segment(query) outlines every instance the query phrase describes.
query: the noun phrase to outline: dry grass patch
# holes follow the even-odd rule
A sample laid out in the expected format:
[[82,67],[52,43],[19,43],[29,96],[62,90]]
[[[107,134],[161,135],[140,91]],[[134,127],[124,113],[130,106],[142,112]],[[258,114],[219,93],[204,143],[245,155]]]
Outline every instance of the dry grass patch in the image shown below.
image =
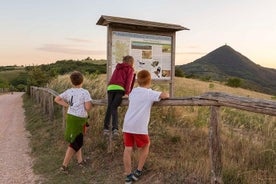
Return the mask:
[[[149,129],[151,140],[150,154],[146,163],[144,175],[139,183],[147,184],[150,183],[174,183],[201,184],[210,183],[210,168],[208,134],[210,111],[209,107],[166,107],[154,106],[152,109],[151,119]],[[225,184],[248,184],[250,183],[271,184],[276,182],[276,154],[275,156],[276,148],[276,117],[247,112],[229,108],[220,108],[220,126],[223,158],[223,180]],[[122,138],[114,142],[112,151],[108,154],[107,149],[107,143],[102,139],[103,120],[105,111],[105,107],[101,106],[94,106],[90,113],[90,126],[85,141],[84,150],[85,156],[90,158],[91,164],[85,173],[77,172],[68,177],[57,174],[51,174],[51,168],[45,167],[42,173],[39,168],[36,170],[42,174],[47,174],[48,183],[122,183],[124,179],[123,174],[123,164],[122,157],[124,148]],[[54,147],[56,151],[44,164],[55,164],[53,168],[58,167],[64,155],[65,145],[63,141],[61,127],[61,119],[56,119],[55,124],[45,123],[41,127],[32,122],[30,126],[39,127],[39,130],[34,128],[33,134],[43,133],[43,139],[37,137],[41,144],[49,147],[49,148],[40,153],[40,147],[33,148],[34,152],[38,152],[38,160],[48,158],[52,150],[50,147]],[[231,88],[215,82],[212,83],[183,78],[175,78],[175,97],[197,96],[209,91],[219,91],[237,95],[257,98],[270,99],[271,96],[237,88]],[[90,91],[92,98],[97,99],[105,98],[106,89],[106,82],[105,75],[93,76],[86,76],[84,88],[86,88]],[[53,89],[59,92],[63,91],[62,86],[68,89],[68,85],[63,84],[69,77],[62,78],[61,78],[48,85]],[[119,107],[119,126],[122,127],[123,120],[127,107]],[[168,90],[168,85],[162,85],[154,84],[152,89],[163,90]],[[137,161],[137,155],[133,155],[133,162]],[[75,163],[70,166],[75,169]],[[42,143],[50,140],[51,143]],[[54,139],[51,138],[47,136],[54,136]],[[40,130],[40,128],[45,128],[45,130]],[[53,134],[50,130],[55,130]],[[39,161],[42,165],[44,161]],[[44,122],[35,122],[39,124]]]

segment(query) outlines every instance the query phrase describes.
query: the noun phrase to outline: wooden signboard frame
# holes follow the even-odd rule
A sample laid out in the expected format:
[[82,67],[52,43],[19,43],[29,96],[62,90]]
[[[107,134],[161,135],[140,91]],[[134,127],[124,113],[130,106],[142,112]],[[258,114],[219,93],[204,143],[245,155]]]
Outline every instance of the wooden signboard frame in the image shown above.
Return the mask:
[[107,26],[107,79],[108,82],[117,63],[121,62],[123,56],[128,55],[132,55],[135,60],[134,68],[136,72],[142,69],[148,69],[151,73],[153,83],[164,82],[169,84],[170,97],[173,97],[174,80],[175,70],[175,55],[176,35],[176,31],[185,30],[190,30],[179,25],[163,23],[141,20],[117,17],[102,15],[96,24],[99,25]]

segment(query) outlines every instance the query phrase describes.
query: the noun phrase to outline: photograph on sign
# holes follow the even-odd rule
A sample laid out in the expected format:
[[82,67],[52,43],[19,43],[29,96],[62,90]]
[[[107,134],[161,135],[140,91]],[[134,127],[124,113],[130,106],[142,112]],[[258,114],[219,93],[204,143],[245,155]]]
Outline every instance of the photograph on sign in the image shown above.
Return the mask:
[[146,34],[142,34],[125,32],[113,31],[112,34],[112,72],[113,72],[117,63],[121,63],[123,56],[129,55],[133,56],[135,61],[134,68],[135,72],[139,72],[141,70],[145,69],[151,72],[152,79],[158,80],[162,79],[163,80],[171,80],[171,67],[172,63],[171,59],[172,51],[172,38],[168,36],[162,36]]

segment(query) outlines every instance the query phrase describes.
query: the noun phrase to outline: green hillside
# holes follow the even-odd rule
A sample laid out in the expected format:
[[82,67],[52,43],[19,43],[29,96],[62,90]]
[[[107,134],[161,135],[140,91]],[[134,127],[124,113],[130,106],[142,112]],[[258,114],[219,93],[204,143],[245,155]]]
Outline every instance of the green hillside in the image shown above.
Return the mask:
[[88,75],[93,74],[101,74],[106,73],[106,60],[94,60],[87,58],[83,60],[63,60],[50,64],[45,64],[34,66],[19,67],[17,66],[6,66],[0,67],[0,88],[4,88],[9,89],[12,85],[12,89],[16,91],[24,91],[28,90],[28,87],[32,85],[44,87],[47,83],[57,76],[72,72],[72,71],[77,70],[83,73]]
[[0,71],[0,80],[4,80],[5,81],[10,82],[15,79],[18,78],[21,72],[24,72],[24,69],[15,69],[17,70],[12,70]]
[[15,90],[18,86],[18,90],[24,90],[24,84],[25,86],[27,82],[26,79],[26,72],[23,67],[0,67],[0,88],[4,88],[12,90]]
[[193,62],[183,65],[177,67],[182,69],[187,77],[198,78],[203,79],[214,80],[218,81],[225,82],[230,78],[236,77],[242,80],[241,87],[252,90],[254,90],[274,95],[276,95],[276,69],[265,68],[258,65],[253,62],[246,57],[241,54],[230,47],[230,46],[225,45],[220,47],[204,56],[198,59]]

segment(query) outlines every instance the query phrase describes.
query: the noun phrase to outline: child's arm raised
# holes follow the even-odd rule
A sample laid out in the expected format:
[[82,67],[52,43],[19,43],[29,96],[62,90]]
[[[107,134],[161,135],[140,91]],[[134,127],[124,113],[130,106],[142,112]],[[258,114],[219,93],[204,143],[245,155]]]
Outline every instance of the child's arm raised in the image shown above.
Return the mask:
[[54,100],[55,102],[65,107],[68,107],[70,105],[68,103],[63,100],[60,96],[56,96]]

